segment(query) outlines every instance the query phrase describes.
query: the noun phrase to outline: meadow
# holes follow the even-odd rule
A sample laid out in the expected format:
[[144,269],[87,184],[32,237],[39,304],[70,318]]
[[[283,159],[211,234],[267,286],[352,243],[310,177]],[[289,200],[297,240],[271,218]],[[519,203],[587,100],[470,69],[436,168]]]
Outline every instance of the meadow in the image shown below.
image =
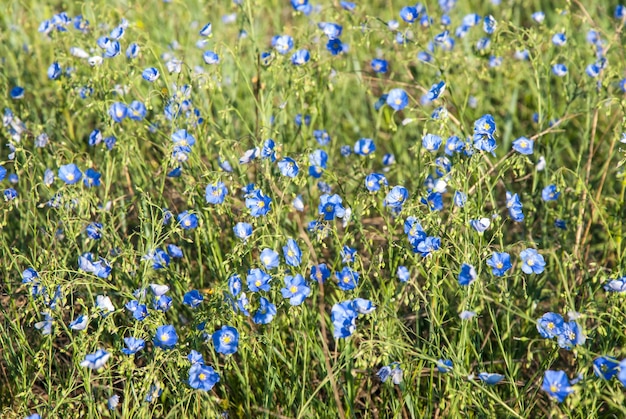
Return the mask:
[[5,0],[0,20],[0,191],[0,416],[4,418],[184,418],[626,418],[625,222],[626,102],[625,7],[614,0],[424,0],[416,5],[390,1],[238,0],[230,1],[162,0]]

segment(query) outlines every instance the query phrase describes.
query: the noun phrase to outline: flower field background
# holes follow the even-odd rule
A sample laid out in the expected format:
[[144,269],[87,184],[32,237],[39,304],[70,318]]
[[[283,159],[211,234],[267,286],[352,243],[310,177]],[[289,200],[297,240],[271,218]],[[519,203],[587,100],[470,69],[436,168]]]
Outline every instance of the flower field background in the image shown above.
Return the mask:
[[0,187],[0,416],[9,418],[116,417],[410,418],[414,417],[619,418],[626,417],[625,258],[626,65],[623,33],[626,9],[616,1],[428,0],[419,3],[277,0],[66,1],[6,0],[0,20]]

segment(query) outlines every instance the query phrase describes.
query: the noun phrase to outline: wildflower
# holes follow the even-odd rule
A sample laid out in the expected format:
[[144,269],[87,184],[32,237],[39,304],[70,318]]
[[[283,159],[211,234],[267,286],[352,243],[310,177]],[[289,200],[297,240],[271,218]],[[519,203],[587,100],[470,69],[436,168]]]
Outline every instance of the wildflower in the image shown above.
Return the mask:
[[177,220],[181,227],[185,230],[190,230],[194,229],[198,227],[198,216],[195,214],[188,211],[184,211],[178,215]]
[[525,137],[520,137],[513,142],[513,149],[521,154],[525,155],[529,155],[533,153],[533,148],[534,142]]
[[83,182],[84,186],[88,187],[88,188],[100,186],[101,182],[100,180],[101,176],[101,173],[100,173],[95,170],[91,168],[88,168],[85,172],[85,177],[83,178]]
[[331,320],[333,324],[333,334],[335,338],[345,338],[353,334],[356,329],[356,319],[359,314],[355,311],[351,300],[349,300],[334,304],[331,310]]
[[439,136],[428,133],[423,137],[422,142],[422,147],[431,152],[437,152],[442,142],[442,140]]
[[560,77],[562,77],[566,75],[567,73],[567,67],[563,64],[557,63],[552,66],[552,72],[556,75]]
[[482,372],[478,374],[478,378],[482,381],[489,385],[494,385],[500,382],[504,377],[503,375],[495,373],[490,373]]
[[475,317],[477,313],[473,311],[463,310],[463,311],[459,313],[459,318],[462,320],[469,320],[474,317]]
[[493,34],[497,26],[497,22],[493,16],[489,15],[490,16],[485,16],[483,20],[483,29],[485,33],[489,34]]
[[345,209],[342,204],[342,199],[336,194],[333,195],[325,194],[320,197],[320,203],[318,207],[318,214],[324,216],[324,220],[329,221],[333,220],[335,217],[339,218],[343,218],[346,213]]
[[370,65],[371,65],[373,71],[377,73],[386,73],[388,69],[388,64],[386,60],[377,58],[372,60]]
[[330,271],[325,263],[321,263],[312,267],[310,276],[311,280],[315,281],[321,284],[325,282],[330,276]]
[[580,325],[575,321],[570,321],[563,324],[557,336],[557,342],[560,347],[566,349],[571,350],[575,346],[584,344],[586,339],[582,332]]
[[348,291],[354,289],[358,284],[359,277],[359,273],[353,270],[349,267],[345,266],[340,272],[336,272],[335,276],[338,282],[338,287],[344,291]]
[[386,102],[390,107],[396,111],[400,111],[404,109],[408,104],[408,96],[406,92],[402,89],[397,88],[390,91],[387,96]]
[[249,209],[252,216],[257,217],[265,215],[270,211],[271,207],[271,198],[265,195],[259,190],[254,190],[245,200],[245,206]]
[[548,370],[545,371],[542,386],[542,390],[548,393],[549,397],[556,399],[559,403],[563,402],[566,397],[574,391],[568,378],[564,371],[556,371]]
[[365,179],[365,186],[368,191],[373,192],[379,191],[382,186],[388,186],[387,180],[383,174],[377,173],[370,173]]
[[188,374],[188,383],[191,388],[204,391],[210,391],[220,379],[219,374],[210,366],[206,366],[199,363],[195,363],[190,368]]
[[248,289],[253,292],[258,292],[261,290],[266,291],[270,291],[270,284],[271,276],[260,269],[257,268],[253,268],[248,271],[247,277],[247,281]]
[[516,222],[520,222],[524,220],[524,215],[522,211],[522,206],[521,202],[517,193],[513,194],[507,191],[506,194],[506,205],[509,211],[509,215],[512,220]]
[[62,70],[58,62],[54,62],[48,67],[47,74],[48,78],[52,80],[55,80],[59,78],[61,74]]
[[71,163],[66,165],[61,166],[58,171],[58,177],[62,180],[67,184],[74,184],[78,182],[82,177],[82,173],[75,164]]
[[80,362],[80,366],[89,368],[95,370],[102,368],[107,361],[111,355],[110,353],[102,349],[98,349],[97,351],[91,354],[87,354],[84,360]]
[[152,67],[153,68],[146,68],[142,73],[142,77],[147,81],[152,82],[156,81],[159,77],[159,72],[156,68]]
[[542,191],[542,200],[547,201],[545,202],[550,201],[557,200],[560,195],[560,193],[557,189],[556,185],[552,184],[545,187]]
[[408,199],[408,190],[404,187],[399,185],[393,187],[389,192],[385,198],[383,204],[393,209],[400,210],[405,201]]
[[132,337],[128,337],[123,339],[126,346],[127,347],[122,349],[122,352],[127,355],[131,355],[135,354],[141,350],[145,348],[145,341],[142,339]]
[[564,46],[566,44],[567,38],[565,34],[563,33],[556,33],[552,38],[552,40],[553,44],[560,47],[560,46]]
[[70,329],[78,331],[84,330],[87,328],[88,322],[88,317],[84,315],[79,315],[75,320],[71,321],[69,325]]
[[307,296],[309,296],[311,291],[310,287],[307,285],[305,280],[301,274],[297,274],[294,276],[286,275],[284,279],[285,287],[281,289],[281,291],[283,298],[289,298],[289,301],[292,306],[296,306],[301,304]]
[[310,59],[310,55],[309,51],[305,49],[302,49],[297,51],[291,56],[291,60],[292,64],[300,66],[306,64]]
[[453,367],[453,362],[449,359],[439,359],[436,364],[437,368],[437,370],[441,373],[447,373],[451,371]]
[[296,163],[293,159],[289,157],[285,157],[280,161],[278,163],[279,171],[280,169],[282,175],[292,178],[296,177],[299,171],[298,165]]
[[205,199],[207,203],[214,205],[222,204],[225,198],[228,193],[228,191],[224,183],[219,181],[214,184],[207,185],[205,192]]
[[235,354],[233,353],[237,352],[239,340],[239,334],[237,330],[233,327],[224,325],[221,329],[215,332],[212,336],[213,343],[215,347],[216,352],[226,355]]
[[142,102],[135,100],[127,107],[127,117],[132,120],[139,121],[144,120],[147,110],[145,106]]
[[362,156],[366,156],[372,153],[377,149],[372,139],[367,138],[361,138],[356,142],[354,146],[354,153]]
[[603,356],[601,356],[594,359],[593,364],[593,369],[596,376],[605,380],[610,380],[614,376],[620,371],[620,363],[615,358]]
[[491,221],[489,218],[483,217],[484,218],[474,220],[470,220],[470,226],[475,229],[478,233],[482,234],[485,231],[490,227]]
[[176,344],[178,340],[178,336],[175,329],[172,325],[162,325],[157,328],[153,341],[154,345],[162,349],[172,349]]
[[464,286],[470,285],[477,277],[476,269],[470,264],[465,263],[461,265],[461,270],[458,276],[459,285]]
[[549,312],[544,314],[541,318],[537,320],[537,328],[540,334],[544,338],[553,338],[561,334],[562,329],[564,325],[564,320],[561,315],[556,313]]
[[286,35],[279,36],[281,35],[277,35],[272,38],[271,44],[274,49],[281,54],[285,54],[290,51],[293,47],[293,37]]
[[119,395],[115,394],[113,395],[107,399],[107,406],[109,410],[115,410],[117,407],[119,403],[120,398]]
[[538,253],[535,249],[524,249],[520,254],[523,263],[522,267],[522,271],[527,274],[536,273],[534,274],[539,274],[543,272],[546,264],[545,263],[543,256]]
[[505,252],[501,253],[497,252],[494,252],[491,258],[487,260],[487,265],[492,267],[492,271],[493,275],[498,276],[503,276],[507,270],[511,268],[510,258],[509,254]]
[[418,13],[416,8],[412,6],[406,6],[401,9],[400,14],[399,14],[402,19],[403,20],[408,23],[412,23],[419,17],[419,13]]
[[621,277],[616,279],[612,279],[604,285],[604,289],[607,291],[612,292],[626,292],[626,276]]
[[407,282],[410,278],[410,273],[407,267],[405,266],[399,266],[397,269],[396,274],[400,282]]
[[220,61],[218,54],[213,51],[208,50],[203,53],[203,59],[206,64],[211,65],[218,64]]
[[276,314],[277,313],[275,305],[273,304],[263,297],[259,298],[259,307],[257,311],[253,317],[253,322],[257,324],[267,324],[271,322]]
[[540,11],[536,12],[534,12],[531,16],[532,19],[536,22],[540,24],[544,21],[545,17],[545,16],[544,12]]
[[302,253],[295,240],[291,238],[289,238],[286,245],[282,248],[285,261],[287,265],[296,267],[300,265]]
[[42,335],[50,335],[52,332],[52,318],[49,313],[40,313],[44,315],[44,320],[36,323],[34,325],[36,329],[41,331]]
[[246,242],[248,238],[252,235],[253,230],[252,226],[248,223],[242,222],[238,222],[233,228],[236,237]]

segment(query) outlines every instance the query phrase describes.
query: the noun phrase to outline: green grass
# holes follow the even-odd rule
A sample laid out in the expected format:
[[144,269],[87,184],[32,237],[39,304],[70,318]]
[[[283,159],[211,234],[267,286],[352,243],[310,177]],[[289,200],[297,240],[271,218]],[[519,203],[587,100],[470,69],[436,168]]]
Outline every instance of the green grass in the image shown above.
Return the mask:
[[[129,1],[53,2],[8,0],[0,20],[0,104],[26,125],[18,140],[4,123],[0,164],[20,178],[14,186],[4,178],[1,189],[16,188],[18,198],[0,202],[0,416],[23,417],[38,412],[43,417],[219,417],[315,418],[360,417],[524,417],[615,418],[625,416],[623,385],[616,379],[602,380],[593,375],[592,362],[599,355],[626,358],[623,296],[603,290],[606,281],[623,276],[626,252],[622,239],[625,218],[622,134],[625,122],[623,23],[613,17],[616,2],[509,0],[473,8],[461,0],[451,12],[450,36],[468,12],[494,16],[498,24],[488,49],[480,52],[475,43],[485,35],[480,22],[448,52],[438,49],[429,64],[415,58],[443,28],[437,1],[424,2],[435,23],[425,28],[414,22],[410,41],[400,46],[385,22],[399,19],[401,32],[410,27],[398,17],[404,3],[360,2],[352,13],[328,1],[309,16],[294,12],[289,2],[244,0],[241,4],[192,1]],[[438,154],[422,148],[423,135],[472,137],[474,120],[491,113],[497,125],[495,153],[453,154],[441,211],[431,211],[425,203],[427,176],[436,174]],[[587,341],[568,350],[537,333],[537,319],[548,312],[576,314]],[[358,249],[352,268],[360,274],[359,285],[352,292],[339,289],[334,275],[322,286],[308,279],[312,266],[325,262],[333,274],[342,270],[342,246]],[[136,290],[153,284],[168,284],[173,302],[168,312],[154,310],[147,293],[148,317],[139,323],[124,307]],[[358,297],[368,299],[377,307],[371,314],[359,315],[351,337],[333,338],[332,306]],[[93,67],[68,52],[78,46],[92,55],[104,53],[95,42],[116,27],[122,18],[129,20],[120,55]],[[245,283],[248,269],[262,267],[258,254],[267,247],[282,255],[269,292],[251,293]],[[260,157],[248,164],[237,163],[243,153],[274,138],[277,158],[293,157],[301,171],[294,179],[282,176],[275,162]],[[211,392],[195,390],[188,385],[189,353],[193,348],[221,375]],[[268,67],[259,58],[277,34],[291,34],[296,49],[308,48],[312,60],[300,67],[275,51]],[[352,210],[349,222],[325,221],[318,212],[320,179]],[[441,247],[426,258],[413,251],[403,228],[408,216],[416,217],[428,235],[441,238]],[[583,376],[562,404],[540,390],[545,370],[564,370],[570,379]],[[197,125],[183,113],[176,120],[165,118],[164,109],[179,86],[191,85],[191,103],[204,120]],[[38,33],[40,23],[61,11],[90,20],[89,31]],[[66,185],[57,175],[58,167],[70,163],[102,173],[101,186]],[[237,353],[222,356],[198,327],[210,334],[229,324],[241,334]],[[298,307],[280,295],[286,273],[307,277],[312,294]],[[267,216],[251,217],[240,189],[251,182],[273,200]],[[250,318],[234,311],[227,300],[229,276],[238,273],[250,302]],[[115,123],[107,112],[114,101],[145,103],[146,119]],[[184,257],[157,271],[142,257],[171,243],[182,247]],[[592,28],[605,40],[607,65],[595,79],[584,72],[596,59],[594,47],[584,39]],[[347,53],[331,56],[319,21],[342,24]],[[107,259],[113,269],[107,279],[79,270],[78,257],[86,251]],[[184,127],[197,140],[184,163],[174,161],[171,134]],[[522,273],[520,251],[534,247],[547,262],[543,274]],[[173,324],[180,338],[174,350],[161,350],[152,343],[157,326]],[[393,88],[405,89],[410,105],[398,112],[375,103]],[[387,193],[395,184],[405,186],[409,196],[398,215],[382,204]],[[371,156],[341,156],[341,145],[353,146],[359,138],[372,138],[377,149]],[[509,252],[513,266],[503,277],[495,277],[486,263],[494,252]],[[319,180],[308,175],[309,155],[318,148],[328,152],[328,166]],[[261,295],[277,306],[273,322],[262,326],[252,321]],[[300,267],[286,267],[281,248],[291,236],[303,251]],[[222,205],[206,204],[205,186],[224,181],[229,193]],[[33,266],[48,296],[33,297],[20,272]],[[381,382],[375,373],[395,361],[404,370],[402,383]],[[79,364],[100,347],[112,354],[103,368],[93,371]],[[519,194],[525,219],[514,223],[506,208],[506,191]],[[385,173],[389,186],[374,194],[365,188],[364,178],[372,172]],[[467,288],[457,284],[461,264],[472,263],[479,277]],[[87,142],[94,128],[118,140],[112,150]],[[134,356],[123,355],[124,337],[144,338],[147,347]],[[511,150],[513,141],[523,135],[534,140],[534,153],[528,157]],[[447,90],[434,104],[421,105],[420,98],[441,79]],[[181,228],[175,217],[185,210],[198,214],[200,225],[192,231]],[[52,61],[73,69],[71,76],[49,81],[46,72]],[[253,234],[245,243],[234,236],[233,226],[242,220],[253,225]],[[116,311],[103,317],[95,307],[96,295],[109,296]],[[184,293],[198,289],[205,300],[194,310],[182,304]],[[503,374],[502,382],[492,387],[475,378],[481,371]],[[540,191],[552,183],[562,193],[556,202],[543,202]],[[90,240],[83,230],[91,221],[103,224],[101,240]],[[469,226],[469,220],[490,217],[491,226],[482,236]],[[214,31],[204,48],[197,48],[198,32],[209,21]],[[379,56],[390,62],[387,74],[373,73],[369,61]],[[87,331],[72,331],[68,325],[81,314],[90,317]],[[34,325],[44,319],[43,312],[52,316],[52,333],[44,336]],[[333,140],[325,148],[315,142],[313,130],[326,129]],[[205,65],[201,54],[210,48],[221,57],[218,65]],[[140,76],[148,66],[159,69],[160,78],[151,84]],[[169,73],[165,64],[173,56],[183,61],[181,73]],[[438,359],[451,359],[454,368],[444,375],[436,369]],[[142,49],[137,59],[127,59],[124,52],[132,41]],[[455,190],[469,195],[463,209],[452,205]],[[557,48],[550,40],[557,31],[567,34],[567,45]],[[556,62],[567,65],[568,75],[558,78],[550,70]],[[150,403],[144,400],[153,383],[164,391]],[[396,274],[399,265],[409,268],[410,280],[400,283]],[[9,92],[15,86],[25,87],[24,99],[11,99]],[[120,405],[110,412],[105,403],[114,394],[120,395]],[[36,138],[45,131],[51,140],[44,148],[35,146]],[[57,177],[49,187],[42,179],[48,167]],[[291,207],[297,194],[305,201],[303,213]],[[310,125],[293,123],[297,114],[310,115]],[[321,221],[322,232],[306,231],[311,220]],[[54,308],[48,306],[58,286],[63,295]],[[463,309],[478,313],[471,321],[458,318]],[[219,169],[218,158],[231,162],[232,173]],[[544,24],[533,22],[532,12],[544,10]],[[430,117],[438,105],[448,112],[440,119]],[[489,67],[491,55],[503,58],[500,67]],[[514,59],[517,50],[528,50],[529,60]],[[383,166],[384,154],[393,153],[396,163]],[[222,15],[237,13],[233,24],[222,23]],[[164,207],[171,211],[174,222],[164,225]],[[85,100],[78,94],[85,85],[94,90]],[[183,173],[176,179],[167,174],[179,164]],[[567,222],[565,231],[553,225],[558,218]],[[541,155],[545,158],[545,170],[535,169]]]

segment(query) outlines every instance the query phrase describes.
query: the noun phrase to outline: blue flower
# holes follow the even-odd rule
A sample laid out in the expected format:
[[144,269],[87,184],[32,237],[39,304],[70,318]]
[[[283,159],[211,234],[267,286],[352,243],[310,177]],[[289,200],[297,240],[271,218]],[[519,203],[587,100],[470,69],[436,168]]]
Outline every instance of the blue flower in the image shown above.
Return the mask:
[[489,228],[491,224],[491,220],[485,217],[480,219],[470,220],[470,226],[476,230],[479,234],[481,234]]
[[520,137],[513,142],[513,149],[521,154],[525,155],[529,155],[533,153],[533,149],[534,141],[528,139],[528,138],[524,137]]
[[582,332],[580,325],[575,321],[570,321],[563,324],[557,336],[557,342],[560,347],[566,349],[571,350],[575,346],[584,344],[586,339]]
[[248,289],[253,292],[258,292],[261,290],[266,291],[270,291],[270,284],[271,276],[262,270],[257,268],[253,268],[248,271],[247,277],[247,281]]
[[183,252],[181,248],[180,247],[173,244],[169,244],[166,246],[167,252],[172,258],[183,258]]
[[624,276],[616,279],[612,279],[604,285],[604,289],[607,291],[612,292],[626,292],[626,276]]
[[204,298],[200,293],[199,291],[194,289],[185,293],[183,299],[183,303],[193,309],[197,307],[201,304],[204,299]]
[[483,22],[483,30],[488,34],[493,34],[497,26],[497,22],[493,16],[489,15],[490,16],[485,16]]
[[345,209],[342,204],[342,199],[336,194],[333,195],[325,194],[320,197],[320,203],[318,207],[318,211],[319,215],[323,215],[325,221],[332,221],[335,217],[339,218],[343,218],[346,213]]
[[407,267],[405,266],[399,266],[397,269],[396,275],[397,275],[399,281],[404,283],[408,281],[410,278],[410,273]]
[[522,206],[521,202],[517,193],[513,194],[507,191],[506,194],[506,205],[509,211],[509,215],[512,220],[516,222],[520,222],[524,220],[524,215],[522,211]]
[[259,307],[257,311],[253,317],[253,322],[257,324],[267,324],[271,322],[276,314],[276,309],[275,305],[271,303],[265,298],[262,296],[259,300]]
[[107,361],[111,355],[110,353],[102,349],[98,349],[95,353],[89,354],[86,355],[84,360],[80,362],[80,366],[89,368],[95,370],[102,368]]
[[553,338],[560,334],[563,328],[564,324],[564,319],[560,314],[556,313],[548,312],[543,315],[542,317],[537,320],[537,329],[540,334],[543,338]]
[[271,44],[277,52],[284,55],[292,49],[294,44],[292,36],[284,35],[277,35],[272,38]]
[[220,381],[220,375],[210,366],[206,366],[199,363],[195,363],[190,368],[188,374],[188,383],[190,387],[197,390],[208,391],[212,390],[216,383]]
[[281,291],[283,298],[289,298],[289,301],[292,306],[296,306],[301,304],[307,296],[309,296],[312,291],[301,274],[297,274],[294,276],[286,275],[284,279],[285,287],[281,289]]
[[313,153],[309,155],[309,164],[310,162],[309,172],[310,176],[316,178],[320,177],[324,169],[326,169],[328,156],[326,152],[318,149],[313,152]]
[[504,377],[503,375],[495,373],[490,373],[482,372],[478,374],[478,378],[482,381],[489,385],[494,385],[500,382]]
[[22,99],[24,96],[24,88],[20,86],[16,86],[12,88],[10,92],[10,97],[15,100]]
[[88,317],[84,315],[80,315],[74,320],[69,324],[70,329],[78,331],[84,330],[87,328],[88,322]]
[[431,152],[437,152],[442,142],[442,141],[441,137],[428,133],[423,137],[422,142],[422,147]]
[[534,274],[539,274],[543,272],[546,264],[545,263],[543,256],[538,253],[535,249],[530,248],[522,251],[520,254],[523,263],[522,267],[522,271],[527,274],[536,273]]
[[232,295],[232,296],[236,296],[240,293],[242,288],[242,284],[240,276],[238,274],[234,274],[229,277],[228,281],[228,285],[229,291]]
[[557,46],[564,46],[566,43],[567,39],[565,34],[563,33],[555,33],[557,34],[553,35],[552,40],[553,44]]
[[296,177],[299,171],[298,164],[297,166],[296,161],[289,157],[285,157],[277,164],[282,175],[292,178]]
[[388,64],[386,60],[376,58],[371,61],[371,66],[373,70],[374,71],[378,73],[386,73],[388,69]]
[[430,255],[433,251],[439,250],[441,241],[438,237],[430,237],[430,236],[416,243],[413,247],[413,251],[420,254],[422,257],[426,257]]
[[510,255],[505,252],[501,253],[497,252],[494,252],[491,258],[487,260],[487,265],[492,267],[492,271],[493,275],[498,276],[503,276],[507,270],[509,270],[512,266],[510,262]]
[[101,176],[101,174],[95,170],[91,168],[88,168],[85,172],[85,176],[83,180],[83,184],[88,188],[100,186],[101,182],[100,180]]
[[203,26],[199,33],[201,36],[206,37],[210,36],[212,32],[212,25],[210,22]]
[[364,156],[370,155],[372,153],[377,149],[372,139],[366,138],[361,138],[355,143],[354,148],[354,152],[359,155]]
[[336,272],[335,275],[338,282],[338,287],[344,291],[348,291],[354,289],[358,285],[359,277],[359,273],[353,270],[349,267],[345,266],[340,272]]
[[36,323],[34,325],[36,329],[41,331],[42,335],[50,335],[52,332],[52,318],[49,313],[42,313],[40,314],[44,315],[44,320]]
[[412,6],[406,6],[401,9],[401,10],[399,14],[402,19],[406,22],[409,23],[413,23],[419,16],[419,14],[416,8]]
[[601,356],[594,359],[593,364],[593,369],[596,376],[605,380],[610,380],[614,376],[620,371],[620,363],[615,358],[603,356]]
[[291,60],[292,64],[300,66],[306,64],[310,59],[310,54],[308,50],[304,49],[301,49],[297,51],[291,56]]
[[404,109],[408,104],[409,97],[406,92],[402,89],[397,88],[389,91],[387,97],[386,102],[390,107],[396,111],[400,111]]
[[329,39],[329,40],[326,45],[326,49],[333,55],[337,55],[344,51],[346,47],[341,41],[338,37],[333,39]]
[[236,237],[237,237],[245,242],[246,242],[248,238],[252,235],[253,230],[252,226],[248,223],[242,222],[238,222],[233,228]]
[[225,198],[228,193],[228,191],[224,183],[220,181],[216,183],[207,185],[205,192],[205,199],[207,203],[215,205],[222,204]]
[[125,305],[126,309],[130,311],[135,319],[139,321],[143,321],[148,315],[147,306],[143,304],[141,304],[136,300],[131,300]]
[[252,216],[257,217],[265,215],[270,211],[271,207],[271,198],[265,195],[259,190],[254,190],[245,200],[245,206],[249,209]]
[[441,373],[447,373],[451,371],[453,367],[453,362],[449,359],[439,359],[436,364],[437,368],[437,370]]
[[146,80],[150,82],[152,82],[156,81],[159,77],[159,72],[156,68],[152,67],[150,68],[146,68],[142,73],[142,77]]
[[459,285],[464,286],[470,285],[477,278],[477,274],[475,268],[471,265],[466,263],[462,263],[461,270],[458,276],[458,281]]
[[561,64],[557,63],[552,66],[552,72],[556,75],[560,77],[562,77],[566,75],[567,73],[567,67],[563,64]]
[[268,248],[264,248],[260,255],[260,259],[266,269],[272,269],[276,268],[280,265],[279,256],[277,252]]
[[66,165],[61,166],[58,171],[58,177],[62,180],[67,184],[74,184],[78,182],[82,177],[82,173],[75,164],[71,163]]
[[566,397],[574,391],[568,378],[564,371],[556,371],[548,370],[545,371],[542,386],[542,390],[548,393],[549,397],[556,399],[559,403],[563,402]]
[[218,54],[213,51],[209,50],[205,51],[203,55],[203,59],[206,64],[211,65],[218,64],[220,60]]
[[173,349],[176,344],[178,340],[178,336],[175,329],[172,325],[162,325],[157,328],[153,341],[154,345],[162,349]]
[[399,185],[393,187],[386,196],[384,200],[384,205],[394,209],[400,210],[405,201],[408,199],[408,190],[404,187]]
[[542,191],[542,198],[545,202],[550,201],[557,200],[560,194],[561,193],[557,191],[557,189],[556,185],[552,184],[545,187]]
[[136,43],[131,43],[128,47],[125,54],[128,59],[132,59],[137,57],[139,53],[140,49],[139,45]]
[[388,186],[387,180],[383,174],[377,173],[370,173],[365,179],[365,186],[368,191],[373,192],[379,191],[382,186]]
[[79,256],[78,260],[79,268],[80,269],[86,272],[91,273],[101,278],[107,278],[109,275],[112,269],[109,263],[105,259],[101,257],[96,261],[94,261],[94,256],[91,252],[86,252]]
[[235,354],[233,353],[237,352],[239,340],[239,334],[237,330],[233,327],[224,325],[221,329],[215,332],[212,336],[213,343],[215,347],[216,352],[226,355]]
[[475,121],[474,126],[474,134],[487,135],[493,135],[496,129],[496,125],[493,117],[489,114],[485,114],[477,120]]
[[324,263],[311,267],[310,279],[319,283],[323,283],[330,277],[331,273],[326,264]]
[[178,222],[184,230],[189,230],[197,228],[198,224],[198,216],[195,214],[188,211],[184,211],[184,212],[179,214],[177,218]]
[[331,310],[331,320],[333,324],[333,334],[335,338],[345,338],[353,334],[356,329],[356,320],[358,315],[351,300],[349,300],[334,304]]
[[123,339],[127,348],[122,348],[122,352],[127,355],[132,355],[145,348],[145,340],[133,337],[128,337]]
[[302,253],[297,243],[293,238],[289,238],[286,245],[282,248],[285,261],[287,265],[295,267],[300,266]]
[[355,298],[352,303],[353,305],[354,310],[355,310],[360,314],[368,314],[374,311],[376,307],[375,307],[371,301],[366,299],[360,298]]
[[540,11],[536,12],[534,12],[531,16],[531,17],[534,21],[538,23],[542,23],[544,21],[545,17],[545,16],[544,12]]
[[119,395],[115,394],[113,395],[107,399],[107,406],[109,410],[115,410],[117,407],[119,403],[120,398]]
[[342,261],[342,263],[349,264],[350,264],[354,263],[355,257],[357,250],[348,246],[344,245],[341,251]]
[[140,101],[134,100],[127,108],[126,116],[132,120],[139,121],[144,120],[147,110],[144,104]]
[[60,76],[62,72],[62,70],[58,62],[53,62],[49,67],[47,71],[47,75],[49,79],[54,80],[58,79]]
[[181,147],[186,148],[184,147],[191,148],[195,144],[196,140],[186,129],[180,129],[172,134],[171,138],[175,146]]

